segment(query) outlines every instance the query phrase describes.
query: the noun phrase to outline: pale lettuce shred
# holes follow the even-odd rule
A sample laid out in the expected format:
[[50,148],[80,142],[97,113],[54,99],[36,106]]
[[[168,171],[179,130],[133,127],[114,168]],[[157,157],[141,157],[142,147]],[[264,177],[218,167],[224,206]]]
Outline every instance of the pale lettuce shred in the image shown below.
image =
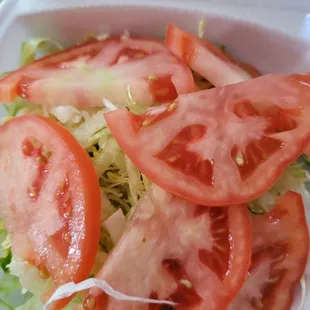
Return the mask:
[[99,288],[103,291],[108,295],[118,300],[129,301],[151,304],[164,304],[172,306],[176,306],[177,304],[171,301],[145,298],[139,297],[129,296],[117,291],[110,286],[106,281],[99,279],[89,279],[76,284],[71,282],[59,287],[47,303],[44,305],[43,310],[49,310],[50,306],[53,302],[70,296],[76,293],[95,287]]
[[2,244],[2,241],[6,238],[7,234],[5,230],[3,224],[3,222],[0,218],[0,241]]
[[3,225],[1,220],[0,223],[0,236],[1,240],[0,249],[0,309],[13,309],[20,304],[24,303],[29,297],[29,295],[20,294],[22,287],[19,281],[19,278],[13,275],[9,271],[9,266],[11,262],[12,258],[11,245],[11,241],[10,237],[4,230]]
[[6,235],[3,241],[1,242],[0,247],[0,258],[5,258],[9,256],[11,251],[11,238],[9,234],[6,234]]
[[56,41],[49,38],[39,37],[34,37],[27,41],[23,42],[21,49],[21,55],[20,64],[21,66],[32,62],[39,57],[41,57],[58,51],[63,50],[63,47]]
[[[25,65],[32,62],[37,58],[46,55],[62,50],[63,48],[59,43],[55,41],[48,38],[35,37],[23,43],[21,49],[21,53],[20,66]],[[26,108],[32,111],[37,109],[39,107],[36,105],[30,105],[25,99],[17,97],[11,104],[4,105],[4,107],[7,111],[9,117],[4,120],[7,120],[12,117],[19,115],[20,112]],[[5,73],[0,76],[3,77],[8,73]]]
[[14,309],[19,305],[25,303],[29,296],[28,294],[20,294],[22,288],[18,278],[5,272],[1,267],[0,269],[0,309]]
[[303,310],[304,308],[305,301],[307,293],[307,286],[306,284],[305,277],[303,276],[300,281],[301,291],[301,296],[299,305],[297,309],[298,310]]
[[126,224],[126,218],[123,213],[122,209],[119,209],[114,213],[107,219],[103,222],[103,224],[109,235],[113,244],[117,243],[121,237],[124,231]]
[[[47,291],[52,288],[52,283],[51,279],[41,279],[38,269],[17,257],[13,255],[12,261],[9,267],[11,276],[17,281],[20,291],[20,284],[23,287],[21,296],[25,299],[25,301],[18,303],[22,305],[14,309],[19,310],[36,310],[43,309],[43,304],[41,300],[41,296]],[[75,304],[81,304],[81,300],[79,296],[77,296],[64,308],[67,310],[73,310]]]
[[255,214],[262,214],[269,211],[273,208],[276,197],[282,195],[288,191],[293,190],[299,192],[302,188],[305,191],[307,191],[305,187],[308,181],[310,181],[309,172],[305,164],[306,158],[303,154],[299,159],[292,164],[286,168],[278,180],[272,188],[272,189],[262,195],[258,198],[248,203],[249,210]]
[[198,36],[199,38],[203,38],[204,36],[205,21],[203,20],[202,19],[199,23],[198,28]]
[[[149,106],[142,104],[138,104],[133,98],[131,92],[131,85],[128,85],[126,89],[127,95],[127,106],[131,112],[131,113],[136,114],[141,114],[145,112]],[[155,78],[156,80],[156,77],[149,77],[149,79],[151,78]]]

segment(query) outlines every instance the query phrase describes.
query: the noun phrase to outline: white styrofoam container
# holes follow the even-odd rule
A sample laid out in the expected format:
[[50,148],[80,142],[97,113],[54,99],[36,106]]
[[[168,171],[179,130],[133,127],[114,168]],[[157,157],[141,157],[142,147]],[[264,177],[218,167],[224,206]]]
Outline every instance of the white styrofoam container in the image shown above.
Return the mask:
[[[197,33],[199,21],[203,19],[205,23],[205,35],[211,40],[225,45],[230,52],[244,61],[253,65],[263,73],[272,72],[298,72],[302,73],[310,71],[310,4],[308,12],[304,3],[301,9],[293,11],[272,7],[266,8],[238,3],[234,5],[227,1],[185,0],[116,0],[112,1],[100,0],[4,0],[0,2],[0,72],[8,71],[18,67],[20,49],[22,41],[34,36],[50,37],[60,41],[66,45],[71,45],[89,33],[122,33],[126,28],[132,35],[163,37],[167,23],[175,23],[184,28]],[[309,294],[304,309],[310,309],[310,292]],[[0,118],[5,114],[4,110],[0,105]],[[298,289],[296,301],[300,298]],[[310,277],[307,281],[310,290]]]

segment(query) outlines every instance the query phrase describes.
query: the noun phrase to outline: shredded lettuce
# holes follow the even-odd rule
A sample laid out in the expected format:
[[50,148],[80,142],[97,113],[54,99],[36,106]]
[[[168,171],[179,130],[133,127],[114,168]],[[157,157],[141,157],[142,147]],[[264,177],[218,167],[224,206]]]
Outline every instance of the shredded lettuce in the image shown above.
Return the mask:
[[15,309],[16,310],[27,310],[42,309],[44,305],[43,304],[40,298],[41,297],[37,295],[33,295],[29,300]]
[[118,209],[116,212],[103,222],[103,224],[105,228],[109,234],[112,241],[114,245],[117,243],[121,236],[125,228],[126,224],[126,219],[122,210]]
[[141,114],[145,112],[150,106],[148,106],[144,104],[140,104],[135,101],[132,96],[131,91],[131,85],[128,85],[126,89],[127,97],[127,106],[131,113],[136,114]]
[[29,104],[26,100],[19,97],[17,97],[12,103],[4,105],[4,107],[7,111],[9,117],[13,117],[17,116],[18,113],[27,107],[31,107],[35,108],[37,106],[35,105],[29,105]]
[[8,271],[8,267],[7,267],[10,263],[12,258],[11,247],[11,239],[9,234],[7,234],[4,228],[2,220],[0,220],[0,266],[4,272],[7,272]]
[[[7,234],[5,230],[3,224],[3,222],[0,218],[0,243],[2,243],[2,242],[6,237]],[[0,252],[1,254],[1,249]]]
[[[22,287],[20,284],[18,277],[11,275],[3,270],[4,269],[0,268],[0,306],[5,306],[7,308],[3,308],[6,309],[13,309],[21,304],[22,304],[29,298],[29,294],[21,294]],[[1,310],[2,308],[0,307]]]
[[4,77],[10,73],[11,72],[3,72],[5,73],[0,73],[0,79]]
[[204,20],[202,20],[199,22],[198,31],[198,36],[199,38],[203,38],[204,34],[204,30],[205,24]]
[[[20,62],[20,66],[33,62],[37,57],[39,57],[51,54],[55,52],[63,49],[61,45],[57,42],[48,38],[36,37],[24,42],[23,42],[21,47]],[[39,106],[35,105],[30,105],[24,98],[17,97],[12,103],[4,105],[4,107],[7,111],[9,118],[5,118],[5,121],[12,117],[16,116],[22,111],[26,108],[31,109],[29,110],[35,109]],[[6,72],[2,74],[1,73],[0,78],[1,78],[7,75],[8,72]]]
[[20,258],[13,254],[12,260],[9,266],[10,274],[15,276],[19,278],[19,281],[22,287],[33,294],[42,295],[42,293],[46,291],[52,287],[52,283],[51,279],[42,279],[39,272],[37,268],[30,264],[21,260]]
[[250,212],[254,214],[263,214],[269,211],[273,208],[276,197],[282,195],[289,190],[293,190],[298,191],[302,185],[307,183],[310,180],[309,175],[310,161],[304,154],[296,161],[287,167],[273,187],[267,192],[258,198],[248,203],[248,207]]
[[[69,131],[71,132],[84,148],[90,147],[98,142],[101,136],[105,134],[104,132],[100,132],[105,128],[106,128],[106,124],[105,120],[103,116],[104,111],[102,110],[91,109],[87,110],[80,111],[80,114],[77,113],[77,109],[74,108],[71,112],[71,116],[66,116],[69,120],[64,123]],[[76,126],[76,119],[78,115],[81,116],[80,120]],[[59,121],[60,112],[58,115],[54,114],[54,115]],[[64,113],[61,113],[62,118]],[[75,124],[72,127],[72,123]],[[94,140],[94,135],[96,137]],[[64,118],[61,119],[64,120]]]
[[140,172],[135,166],[130,159],[126,156],[125,155],[125,160],[128,176],[128,181],[130,193],[130,197],[129,198],[131,205],[136,205],[138,201],[139,200],[146,189]]
[[[41,300],[41,296],[39,295],[33,295],[29,300],[20,306],[14,309],[17,310],[38,310],[43,309],[44,305]],[[83,299],[78,296],[75,296],[72,300],[64,309],[65,310],[74,310],[76,305],[80,305],[83,303]],[[3,309],[1,308],[0,308],[1,310]]]
[[[11,307],[7,304],[1,299],[0,300],[0,309],[5,310],[12,310],[15,309]],[[21,308],[20,310],[22,310]]]
[[171,301],[145,298],[139,297],[129,296],[113,289],[106,281],[98,279],[89,279],[84,281],[77,284],[72,282],[64,285],[58,288],[57,290],[47,303],[44,305],[43,310],[49,310],[52,303],[57,300],[68,297],[75,293],[83,291],[89,289],[93,287],[97,287],[104,291],[108,295],[113,297],[118,300],[135,301],[135,302],[157,304],[164,304],[174,306],[178,305]]
[[2,244],[7,242],[7,238],[1,245],[1,253],[2,251],[0,258],[0,266],[6,273],[8,270],[8,266],[11,262],[12,258],[11,246],[7,246],[7,244]]
[[112,136],[111,136],[107,138],[106,143],[101,140],[99,142],[99,150],[95,152],[93,160],[93,163],[98,176],[100,176],[114,163],[115,159],[121,151],[120,147],[116,141]]
[[76,108],[72,106],[63,106],[59,105],[59,106],[50,107],[49,109],[49,113],[51,114],[63,124],[67,124],[68,123],[71,125],[77,124],[81,121],[82,117],[80,111]]
[[[19,304],[24,302],[24,296],[20,296],[19,292],[21,291],[21,286],[17,277],[10,275],[9,270],[9,266],[12,260],[11,244],[11,240],[10,235],[5,232],[3,225],[3,223],[0,219],[0,243],[1,241],[0,248],[0,309],[12,309]],[[17,295],[18,298],[14,298],[14,295]]]
[[22,43],[21,50],[21,55],[20,64],[21,66],[33,62],[37,57],[38,52],[43,52],[43,55],[42,54],[38,55],[41,56],[51,54],[58,51],[62,50],[63,48],[58,42],[49,38],[39,37],[34,37],[29,40]]
[[298,310],[303,310],[304,308],[305,301],[307,293],[307,287],[304,275],[300,280],[301,290],[301,297],[299,305],[297,309]]

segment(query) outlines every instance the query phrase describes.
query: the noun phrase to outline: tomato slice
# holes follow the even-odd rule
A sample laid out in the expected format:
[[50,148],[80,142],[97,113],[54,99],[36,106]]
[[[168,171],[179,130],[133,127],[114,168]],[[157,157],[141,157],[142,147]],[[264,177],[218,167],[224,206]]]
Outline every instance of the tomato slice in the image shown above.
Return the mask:
[[261,216],[254,216],[252,219],[253,249],[252,260],[247,280],[237,297],[228,308],[230,310],[248,310],[252,309],[273,310],[287,310],[291,309],[293,298],[294,290],[304,272],[307,261],[309,250],[309,235],[301,196],[297,193],[291,191],[277,199],[274,209],[270,212]]
[[137,116],[123,109],[115,110],[104,115],[112,134],[129,157],[142,172],[155,183],[171,193],[199,204],[217,206],[246,202],[258,197],[271,188],[286,166],[295,160],[302,152],[309,139],[310,125],[307,119],[309,112],[309,86],[304,83],[304,76],[269,75],[221,88],[216,88],[180,96],[174,103],[148,109],[145,114]]
[[154,40],[140,39],[134,39],[126,37],[112,38],[101,41],[97,40],[90,41],[82,45],[71,48],[36,61],[8,75],[0,80],[0,102],[9,103],[17,96],[25,98],[31,103],[35,104],[56,105],[75,105],[84,107],[93,106],[102,106],[102,99],[106,98],[116,104],[125,104],[128,99],[128,86],[130,86],[133,99],[139,103],[146,104],[159,103],[175,99],[177,95],[187,93],[195,90],[194,80],[189,68],[174,56],[169,53],[162,42]]
[[[251,254],[251,245],[250,220],[246,205],[233,206],[225,208],[213,208],[196,205],[172,195],[157,187],[153,187],[145,195],[137,206],[121,239],[96,277],[106,280],[113,288],[127,295],[164,300],[170,300],[179,304],[180,309],[202,310],[209,309],[219,310],[226,309],[227,305],[237,293],[242,285],[248,270]],[[104,295],[99,289],[91,289],[89,295],[84,304],[85,309],[151,310],[164,309],[157,305],[119,301]]]
[[55,122],[48,119],[34,116],[22,116],[11,120],[0,127],[0,198],[1,202],[0,216],[3,220],[5,228],[12,236],[12,249],[16,255],[34,265],[39,269],[42,277],[52,277],[55,287],[72,281],[78,282],[87,278],[93,266],[100,236],[100,189],[95,171],[88,155],[71,134],[64,128]]
[[[260,74],[255,68],[238,60],[209,41],[205,39],[201,39],[191,33],[185,31],[170,23],[167,30],[166,43],[167,48],[175,55],[180,58],[183,62],[187,64],[195,71],[212,83],[213,85],[221,87],[236,83],[245,81],[254,77],[258,77]],[[310,143],[303,152],[310,158]]]
[[1,79],[0,88],[0,101],[3,103],[11,103],[17,95],[22,95],[22,89],[21,81],[28,73],[34,69],[52,68],[63,69],[82,67],[88,64],[101,67],[108,67],[124,59],[124,55],[128,59],[136,58],[142,55],[146,55],[165,50],[164,46],[160,41],[139,39],[124,38],[110,38],[103,40],[92,39],[80,45],[74,46],[63,51],[58,52],[46,57],[24,66]]
[[170,51],[191,67],[195,71],[204,77],[214,85],[220,87],[244,81],[250,79],[250,78],[259,76],[258,71],[249,65],[241,62],[212,43],[205,39],[201,39],[194,35],[181,29],[171,23],[167,28],[166,45]]
[[86,70],[87,71],[72,69],[66,70],[36,71],[29,73],[29,77],[43,76],[42,78],[32,82],[30,87],[26,87],[24,91],[24,95],[30,103],[49,105],[65,104],[85,107],[92,106],[102,106],[102,99],[105,98],[109,100],[114,104],[118,106],[123,106],[128,100],[128,87],[130,87],[131,96],[136,103],[140,104],[151,105],[155,102],[160,103],[174,100],[178,94],[188,93],[194,90],[194,80],[189,68],[168,52],[162,52],[138,59],[115,65],[106,69]]

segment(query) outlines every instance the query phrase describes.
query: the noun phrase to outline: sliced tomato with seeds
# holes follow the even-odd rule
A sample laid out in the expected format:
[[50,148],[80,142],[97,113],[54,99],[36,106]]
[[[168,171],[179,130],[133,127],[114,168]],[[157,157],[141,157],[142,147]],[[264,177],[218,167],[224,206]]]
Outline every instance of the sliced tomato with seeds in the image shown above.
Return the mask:
[[[237,293],[245,280],[251,258],[251,233],[250,220],[246,205],[231,206],[223,208],[214,208],[196,205],[172,195],[155,186],[149,190],[138,204],[121,239],[96,277],[105,280],[116,290],[131,296],[173,301],[178,304],[174,309],[206,310],[204,309],[217,310],[226,309],[227,305]],[[84,303],[84,309],[117,310],[153,310],[166,309],[163,305],[119,301],[104,294],[99,289],[91,289],[89,294]]]
[[[214,44],[204,38],[202,39],[188,32],[181,29],[175,25],[169,24],[166,37],[166,45],[169,50],[192,68],[196,72],[205,78],[215,86],[221,87],[240,82],[246,81],[252,78],[258,77],[260,74],[255,68],[238,60]],[[310,158],[310,144],[305,148],[304,153]],[[306,84],[310,84],[309,77],[305,82]]]
[[172,101],[180,94],[188,93],[194,90],[195,87],[193,77],[189,68],[168,52],[162,52],[145,57],[141,59],[132,60],[122,64],[118,64],[105,69],[101,69],[81,71],[74,69],[51,71],[45,70],[41,72],[36,71],[28,75],[31,79],[33,77],[47,75],[47,77],[32,81],[30,86],[24,89],[24,94],[28,101],[35,104],[56,105],[60,102],[64,105],[72,105],[85,107],[94,106],[101,106],[103,98],[107,99],[117,106],[124,106],[128,100],[129,95],[137,104],[152,105],[154,102],[159,103]]
[[252,216],[252,231],[253,247],[252,260],[248,278],[236,298],[227,309],[231,310],[290,310],[293,300],[294,290],[303,274],[306,266],[309,252],[309,233],[305,217],[303,203],[300,194],[290,191],[276,200],[275,207],[268,214]]
[[209,41],[199,38],[191,33],[185,31],[170,23],[167,30],[166,41],[166,45],[170,51],[191,67],[194,71],[198,73],[209,81],[214,85],[220,87],[250,79],[250,78],[259,76],[258,71],[249,65],[241,62]]
[[[87,278],[94,262],[99,241],[100,231],[100,189],[95,171],[88,155],[71,134],[63,127],[51,120],[34,116],[22,116],[11,120],[0,127],[0,179],[1,183],[0,194],[0,216],[3,220],[4,227],[12,235],[12,248],[14,253],[23,260],[35,265],[43,278],[52,277],[55,287],[73,281],[77,283]],[[67,302],[61,300],[53,307],[58,309]]]
[[134,39],[123,37],[119,38],[110,38],[103,40],[92,39],[80,45],[74,46],[63,51],[58,52],[46,57],[39,59],[34,62],[24,66],[17,70],[7,75],[0,80],[0,102],[5,103],[11,103],[17,95],[23,96],[22,89],[22,84],[27,81],[27,76],[29,72],[38,69],[65,69],[89,66],[92,67],[107,67],[117,63],[126,57],[126,60],[138,58],[142,55],[147,55],[166,50],[162,42],[154,40]]
[[310,112],[309,99],[310,95],[309,86],[303,83],[304,76],[267,75],[241,83],[219,88],[197,92],[181,96],[172,103],[148,109],[144,114],[136,116],[123,109],[116,110],[105,114],[105,119],[113,135],[123,150],[135,164],[149,179],[169,192],[199,204],[212,206],[246,202],[258,197],[271,188],[286,166],[295,160],[302,152],[309,139],[310,127],[308,116]]
[[150,105],[154,103],[166,102],[175,99],[178,94],[188,93],[195,90],[194,80],[190,69],[168,51],[162,42],[153,40],[122,37],[120,38],[109,38],[103,41],[95,40],[68,49],[38,60],[15,71],[0,80],[0,102],[9,103],[17,96],[27,99],[28,103],[50,105],[75,105],[84,107],[95,106],[102,106],[102,99],[106,98],[115,104],[124,106],[128,99],[128,87],[130,87],[132,99],[138,103]]

